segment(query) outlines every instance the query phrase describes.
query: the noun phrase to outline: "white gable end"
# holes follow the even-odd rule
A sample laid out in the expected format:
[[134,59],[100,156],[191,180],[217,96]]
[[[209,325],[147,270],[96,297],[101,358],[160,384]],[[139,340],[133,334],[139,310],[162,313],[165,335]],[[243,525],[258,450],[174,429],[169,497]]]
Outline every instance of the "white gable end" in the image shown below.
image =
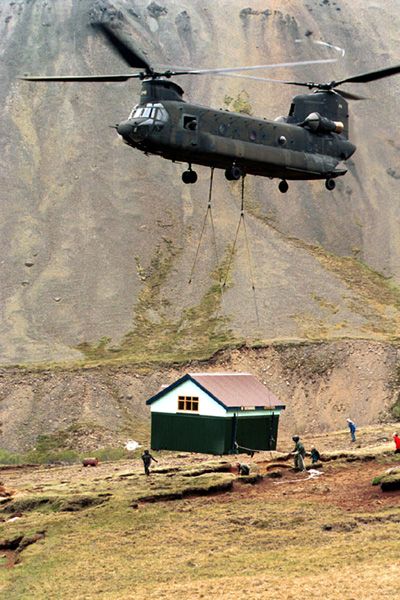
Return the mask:
[[[190,414],[198,414],[204,416],[212,416],[219,417],[230,416],[225,409],[208,394],[201,389],[195,382],[189,380],[184,382],[170,391],[165,393],[162,397],[150,404],[151,412],[156,412],[173,414],[183,411],[178,411],[178,396],[195,397],[199,397],[199,408],[198,412]],[[188,414],[188,410],[184,412]]]

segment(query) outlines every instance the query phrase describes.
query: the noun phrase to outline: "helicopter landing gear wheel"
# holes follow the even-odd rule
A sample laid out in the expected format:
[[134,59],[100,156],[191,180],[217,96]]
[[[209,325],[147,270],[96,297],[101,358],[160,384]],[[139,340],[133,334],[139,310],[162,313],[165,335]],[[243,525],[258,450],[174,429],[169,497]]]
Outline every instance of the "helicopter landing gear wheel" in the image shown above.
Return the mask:
[[329,179],[326,179],[325,184],[326,189],[330,191],[334,190],[336,186],[335,180],[331,178],[327,178]]
[[232,166],[225,170],[225,176],[228,181],[236,181],[240,179],[243,175],[243,172],[241,168],[235,165],[232,165]]
[[288,184],[286,180],[283,180],[279,183],[278,188],[281,193],[285,193],[287,192],[289,188]]
[[197,180],[197,173],[191,169],[188,170],[183,172],[182,175],[182,181],[186,184],[194,184]]

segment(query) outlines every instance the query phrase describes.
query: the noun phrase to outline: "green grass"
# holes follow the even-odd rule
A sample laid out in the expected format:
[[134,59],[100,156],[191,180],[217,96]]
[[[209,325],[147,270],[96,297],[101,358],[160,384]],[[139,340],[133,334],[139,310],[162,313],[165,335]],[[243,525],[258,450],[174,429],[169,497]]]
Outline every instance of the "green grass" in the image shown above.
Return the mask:
[[[36,449],[25,453],[14,453],[0,448],[0,465],[24,465],[31,464],[35,465],[58,464],[73,464],[80,463],[82,459],[88,456],[88,452],[85,453],[67,449],[56,448],[52,449],[40,450]],[[123,448],[117,447],[106,447],[99,448],[90,452],[90,456],[96,456],[100,462],[107,462],[131,458],[137,455],[139,451],[134,452],[129,452]]]
[[[355,515],[343,512],[334,506],[303,502],[290,495],[273,502],[257,496],[228,495],[225,499],[203,498],[142,506],[136,510],[128,507],[139,486],[161,489],[165,480],[156,483],[134,477],[132,481],[112,485],[113,498],[100,506],[76,513],[30,513],[25,526],[28,530],[46,529],[46,538],[23,551],[20,566],[13,569],[0,571],[4,596],[10,600],[56,598],[63,600],[75,598],[142,599],[243,598],[270,598],[276,600],[301,597],[311,599],[320,597],[318,590],[324,589],[324,597],[333,600],[356,598],[355,590],[365,598],[375,598],[379,581],[379,598],[392,598],[395,579],[393,568],[400,558],[397,530],[398,524],[390,521],[358,523]],[[18,528],[12,524],[2,524],[2,535]],[[323,530],[327,523],[333,530]]]

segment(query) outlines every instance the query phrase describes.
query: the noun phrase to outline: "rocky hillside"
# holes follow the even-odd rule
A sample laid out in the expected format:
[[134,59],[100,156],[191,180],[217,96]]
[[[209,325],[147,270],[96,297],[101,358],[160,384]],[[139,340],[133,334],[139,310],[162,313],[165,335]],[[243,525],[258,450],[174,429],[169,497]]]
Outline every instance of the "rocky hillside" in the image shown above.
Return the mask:
[[135,439],[142,443],[149,443],[149,413],[144,401],[157,392],[162,384],[169,384],[187,372],[216,371],[246,371],[254,374],[287,406],[280,419],[279,443],[285,448],[290,443],[293,432],[313,434],[346,428],[346,419],[349,415],[361,426],[400,419],[400,390],[399,349],[389,344],[357,341],[349,342],[339,341],[328,343],[304,343],[297,345],[280,344],[258,349],[243,348],[219,353],[208,365],[193,363],[180,368],[138,369],[133,366],[103,367],[75,370],[50,369],[42,370],[8,368],[0,371],[0,403],[2,410],[0,434],[0,447],[13,452],[26,452],[34,447],[49,451],[56,449],[91,451],[109,446],[122,448],[128,439]]
[[[0,109],[1,310],[0,364],[107,361],[182,360],[207,357],[221,347],[255,341],[350,338],[395,339],[399,333],[400,230],[398,117],[396,100],[400,91],[400,76],[351,90],[370,96],[371,100],[351,104],[351,132],[358,149],[348,173],[332,194],[319,183],[293,183],[286,197],[277,192],[277,182],[249,177],[246,181],[247,223],[254,275],[255,299],[253,294],[244,238],[242,232],[223,296],[219,282],[226,276],[229,254],[239,217],[239,184],[227,182],[220,171],[216,175],[214,206],[218,262],[209,225],[191,284],[189,280],[207,203],[209,171],[200,167],[196,186],[183,186],[180,176],[184,166],[145,156],[123,145],[111,126],[126,117],[137,98],[140,84],[35,84],[17,80],[23,73],[46,74],[118,73],[127,69],[89,25],[100,19],[117,24],[157,64],[204,67],[246,65],[332,56],[333,51],[312,42],[323,39],[347,50],[337,64],[269,71],[267,76],[325,81],[397,63],[400,52],[398,2],[311,0],[303,4],[283,0],[194,0],[22,0],[0,3]],[[235,78],[206,76],[181,80],[189,100],[218,107],[245,108],[254,114],[271,118],[286,112],[295,89]]]

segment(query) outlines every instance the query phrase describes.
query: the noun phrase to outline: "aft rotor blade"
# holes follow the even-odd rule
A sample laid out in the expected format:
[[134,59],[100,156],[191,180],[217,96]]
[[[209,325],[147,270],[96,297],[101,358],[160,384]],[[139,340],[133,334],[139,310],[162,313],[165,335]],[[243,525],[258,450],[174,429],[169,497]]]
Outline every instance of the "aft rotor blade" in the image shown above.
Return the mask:
[[338,86],[344,83],[351,83],[349,82],[358,83],[364,83],[395,75],[400,73],[400,65],[397,65],[390,67],[358,75],[334,82],[334,87]]
[[106,38],[110,44],[117,52],[127,65],[134,68],[142,68],[148,71],[152,70],[151,69],[150,65],[143,55],[138,50],[134,50],[123,40],[121,36],[116,33],[115,29],[113,29],[106,24],[101,22],[93,24],[94,28],[99,30]]
[[310,89],[317,87],[317,84],[310,82],[300,82],[294,81],[280,80],[250,75],[244,75],[233,73],[216,73],[216,75],[246,79],[264,82],[269,82],[290,85],[294,85],[299,86],[306,87]]
[[259,65],[248,66],[227,68],[199,69],[173,72],[177,75],[184,74],[208,74],[229,73],[265,69],[271,69],[273,68],[302,66],[314,64],[321,64],[337,62],[337,59],[318,59],[318,60],[290,62]]
[[72,76],[25,76],[18,78],[26,81],[47,82],[112,82],[125,81],[132,78],[138,78],[142,77],[142,73],[135,73],[131,74],[112,75]]
[[346,99],[351,100],[364,100],[368,99],[368,98],[341,90],[335,90],[336,92],[337,93]]

